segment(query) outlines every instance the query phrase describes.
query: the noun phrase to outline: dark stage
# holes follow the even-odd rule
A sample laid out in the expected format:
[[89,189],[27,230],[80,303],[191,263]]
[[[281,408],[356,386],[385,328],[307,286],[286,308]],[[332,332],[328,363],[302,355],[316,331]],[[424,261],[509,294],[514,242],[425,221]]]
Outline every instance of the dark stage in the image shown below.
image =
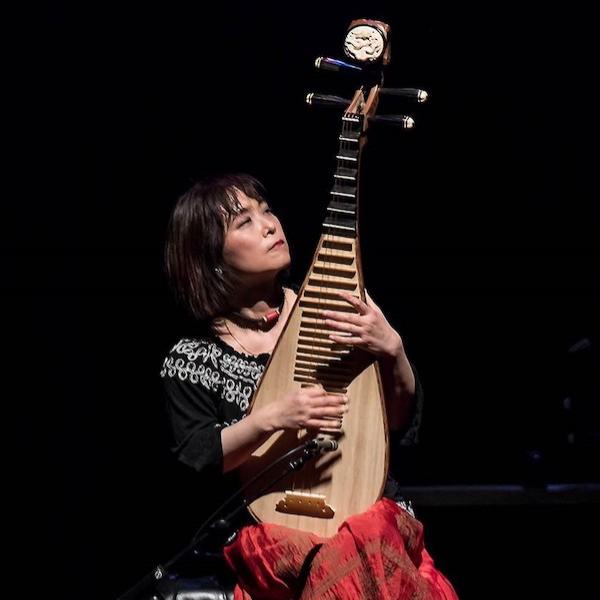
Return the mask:
[[113,599],[186,542],[199,524],[204,490],[193,488],[169,455],[159,371],[165,354],[186,330],[187,322],[170,297],[161,266],[166,223],[176,199],[196,178],[218,171],[245,171],[264,181],[288,235],[293,258],[291,280],[301,283],[317,243],[331,182],[340,115],[334,110],[309,108],[303,101],[307,92],[341,93],[348,80],[313,69],[316,56],[340,56],[345,29],[353,18],[379,18],[392,26],[392,57],[385,84],[427,89],[431,102],[416,107],[386,99],[379,112],[406,112],[416,119],[414,131],[374,130],[364,154],[361,194],[361,239],[366,287],[400,334],[425,388],[425,409],[419,447],[394,451],[392,467],[424,524],[430,551],[463,600],[593,597],[598,516],[600,439],[598,218],[591,88],[596,71],[591,12],[583,3],[531,6],[521,3],[434,6],[415,2],[253,3],[215,7],[200,3],[130,4],[50,2],[24,8],[14,17],[7,73],[15,109],[8,118],[17,184],[6,203],[3,294],[10,338],[5,400],[16,409],[9,422],[15,438],[9,456],[15,510],[5,515],[18,524],[13,554],[19,587],[61,599]]

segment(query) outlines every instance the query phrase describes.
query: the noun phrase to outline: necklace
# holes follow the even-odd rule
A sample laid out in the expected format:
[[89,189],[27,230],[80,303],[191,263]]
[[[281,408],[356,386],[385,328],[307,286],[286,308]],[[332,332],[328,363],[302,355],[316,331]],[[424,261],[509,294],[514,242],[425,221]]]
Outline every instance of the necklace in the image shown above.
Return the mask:
[[241,327],[262,329],[276,323],[284,307],[286,295],[285,290],[282,286],[282,296],[278,307],[269,311],[262,316],[257,318],[248,317],[238,312],[230,314],[230,320]]
[[[260,331],[264,326],[274,324],[279,318],[285,303],[285,290],[282,288],[282,299],[279,306],[275,309],[266,313],[265,315],[257,319],[252,319],[239,315],[239,313],[235,313],[234,316],[235,320],[241,320],[248,322],[257,327]],[[245,347],[238,338],[234,335],[229,326],[228,319],[224,319],[223,322],[228,333],[247,354],[255,356],[257,353],[252,352]]]
[[255,353],[249,351],[232,332],[227,322],[227,320],[224,320],[224,322],[226,329],[229,334],[245,352],[249,355],[255,355]]

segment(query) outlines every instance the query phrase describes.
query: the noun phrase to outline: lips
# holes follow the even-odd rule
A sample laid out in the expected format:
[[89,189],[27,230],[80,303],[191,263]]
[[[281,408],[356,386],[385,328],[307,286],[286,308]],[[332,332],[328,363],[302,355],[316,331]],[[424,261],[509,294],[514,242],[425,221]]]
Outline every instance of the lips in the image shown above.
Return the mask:
[[284,244],[284,240],[283,239],[279,239],[273,244],[269,247],[269,251],[273,249],[277,248],[283,245]]

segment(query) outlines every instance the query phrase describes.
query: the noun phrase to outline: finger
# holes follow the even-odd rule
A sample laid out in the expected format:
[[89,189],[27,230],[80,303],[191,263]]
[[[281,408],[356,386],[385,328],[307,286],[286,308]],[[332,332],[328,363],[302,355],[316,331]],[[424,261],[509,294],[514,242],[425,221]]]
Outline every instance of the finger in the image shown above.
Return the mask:
[[338,331],[353,333],[356,334],[361,332],[361,326],[357,324],[348,322],[343,322],[329,319],[325,319],[324,323],[328,326]]
[[311,413],[310,419],[317,418],[327,418],[338,419],[343,418],[343,416],[347,411],[347,407],[331,406],[324,406],[326,407],[315,408]]
[[347,395],[339,394],[331,394],[328,396],[331,401],[337,404],[343,405],[347,405],[349,402],[349,398]]
[[310,397],[318,397],[322,396],[325,392],[324,388],[323,388],[322,384],[318,383],[316,384],[310,384],[306,386],[301,388],[301,391],[305,393]]
[[346,345],[355,345],[363,343],[362,338],[358,336],[346,335],[334,334],[330,334],[328,337],[334,342]]
[[337,294],[345,300],[354,307],[355,307],[360,314],[366,314],[369,307],[358,297],[348,292],[339,290]]
[[348,400],[347,396],[339,395],[324,395],[326,396],[311,399],[310,403],[312,407],[336,407],[345,406],[348,404]]
[[360,325],[361,321],[361,316],[353,313],[345,313],[334,311],[325,310],[321,311],[326,323],[328,322],[326,321],[332,319],[338,322],[345,322],[352,323],[356,325]]
[[338,432],[342,427],[342,420],[340,419],[331,420],[325,419],[310,419],[306,424],[306,428],[315,429],[326,432]]

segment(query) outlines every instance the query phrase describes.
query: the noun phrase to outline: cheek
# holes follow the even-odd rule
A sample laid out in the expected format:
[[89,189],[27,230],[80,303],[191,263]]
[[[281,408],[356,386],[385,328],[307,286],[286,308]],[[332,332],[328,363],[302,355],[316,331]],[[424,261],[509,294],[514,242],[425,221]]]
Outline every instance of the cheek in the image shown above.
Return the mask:
[[226,263],[234,267],[242,268],[252,262],[253,256],[256,253],[255,242],[251,239],[243,235],[234,235],[225,241],[223,252],[223,257]]

